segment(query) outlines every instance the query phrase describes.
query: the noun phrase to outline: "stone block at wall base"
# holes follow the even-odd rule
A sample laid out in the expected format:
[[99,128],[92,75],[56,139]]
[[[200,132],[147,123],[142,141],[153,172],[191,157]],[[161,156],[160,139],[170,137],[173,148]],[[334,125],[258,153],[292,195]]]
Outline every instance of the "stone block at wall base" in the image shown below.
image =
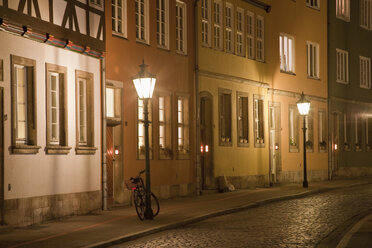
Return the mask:
[[[277,178],[278,182],[283,183],[299,183],[303,182],[304,177],[303,176],[303,171],[282,171],[278,177]],[[328,170],[311,170],[307,171],[307,179],[309,182],[314,181],[323,181],[328,180]]]
[[153,185],[151,189],[154,194],[160,199],[167,199],[179,196],[187,196],[196,195],[196,187],[195,183],[190,183],[188,184],[167,185],[154,186]]
[[88,213],[94,210],[97,210],[101,208],[101,191],[94,191],[90,192],[74,193],[68,194],[32,197],[28,198],[10,199],[4,201],[4,220],[7,225],[18,227],[41,223],[50,220],[72,215],[83,214]]
[[268,175],[253,175],[249,176],[226,176],[227,181],[233,185],[237,189],[252,189],[258,187],[268,187],[269,185]]
[[352,178],[366,176],[372,176],[372,167],[360,167],[354,166],[356,167],[339,167],[335,172],[335,177],[338,178]]

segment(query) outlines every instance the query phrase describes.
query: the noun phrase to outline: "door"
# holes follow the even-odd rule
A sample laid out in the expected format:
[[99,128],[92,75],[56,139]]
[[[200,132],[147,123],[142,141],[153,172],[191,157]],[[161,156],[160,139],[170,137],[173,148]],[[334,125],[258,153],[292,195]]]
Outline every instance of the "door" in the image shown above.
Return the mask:
[[200,119],[201,145],[200,143],[201,155],[202,189],[213,189],[216,187],[214,175],[213,160],[213,139],[212,135],[213,129],[212,125],[213,121],[212,116],[212,96],[208,97],[200,97]]
[[4,138],[3,121],[4,116],[3,107],[3,88],[0,88],[0,224],[4,224],[4,209],[3,211],[4,205]]
[[107,151],[106,160],[107,166],[106,165],[107,178],[107,202],[108,206],[112,206],[114,201],[113,200],[114,195],[113,194],[113,188],[114,184],[113,179],[113,171],[114,155],[113,134],[113,127],[111,126],[107,126],[106,130],[106,135]]
[[332,115],[332,144],[331,167],[329,170],[329,179],[332,179],[336,174],[336,172],[338,168],[338,160],[340,145],[339,141],[340,129],[340,113],[334,112]]
[[280,134],[281,129],[280,124],[280,107],[279,103],[270,103],[269,108],[269,133],[270,131],[269,137],[270,161],[269,176],[270,186],[274,183],[278,182],[281,170],[281,157]]

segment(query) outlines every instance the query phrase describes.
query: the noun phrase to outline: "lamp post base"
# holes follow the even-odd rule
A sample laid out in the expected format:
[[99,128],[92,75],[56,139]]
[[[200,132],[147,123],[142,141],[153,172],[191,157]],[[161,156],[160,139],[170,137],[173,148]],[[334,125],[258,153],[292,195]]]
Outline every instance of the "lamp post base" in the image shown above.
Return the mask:
[[307,181],[303,181],[303,186],[304,188],[308,188],[308,182]]

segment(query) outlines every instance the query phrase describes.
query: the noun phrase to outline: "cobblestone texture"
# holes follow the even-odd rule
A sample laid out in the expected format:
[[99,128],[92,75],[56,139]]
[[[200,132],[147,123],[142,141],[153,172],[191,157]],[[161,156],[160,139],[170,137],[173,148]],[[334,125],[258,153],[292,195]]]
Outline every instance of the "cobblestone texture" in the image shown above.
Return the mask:
[[255,248],[266,247],[292,248],[297,247],[305,248],[310,247],[315,247],[318,243],[338,226],[359,213],[372,210],[372,185],[362,187],[358,187],[333,191],[299,199],[285,201],[266,205],[241,212],[214,218],[184,227],[159,233],[140,239],[119,245],[114,247],[142,248],[165,247],[211,247],[216,248],[239,247]]

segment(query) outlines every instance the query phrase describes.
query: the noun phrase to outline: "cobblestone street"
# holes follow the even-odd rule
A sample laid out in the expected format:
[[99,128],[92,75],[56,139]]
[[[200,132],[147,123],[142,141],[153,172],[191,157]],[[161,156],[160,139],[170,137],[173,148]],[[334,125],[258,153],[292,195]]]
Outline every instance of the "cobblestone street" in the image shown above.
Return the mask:
[[236,213],[210,219],[180,228],[155,234],[147,237],[119,245],[113,247],[127,247],[131,248],[148,247],[224,247],[250,247],[254,248],[267,247],[316,247],[318,243],[336,228],[357,215],[368,211],[372,212],[372,185],[336,190],[303,198],[274,203]]

